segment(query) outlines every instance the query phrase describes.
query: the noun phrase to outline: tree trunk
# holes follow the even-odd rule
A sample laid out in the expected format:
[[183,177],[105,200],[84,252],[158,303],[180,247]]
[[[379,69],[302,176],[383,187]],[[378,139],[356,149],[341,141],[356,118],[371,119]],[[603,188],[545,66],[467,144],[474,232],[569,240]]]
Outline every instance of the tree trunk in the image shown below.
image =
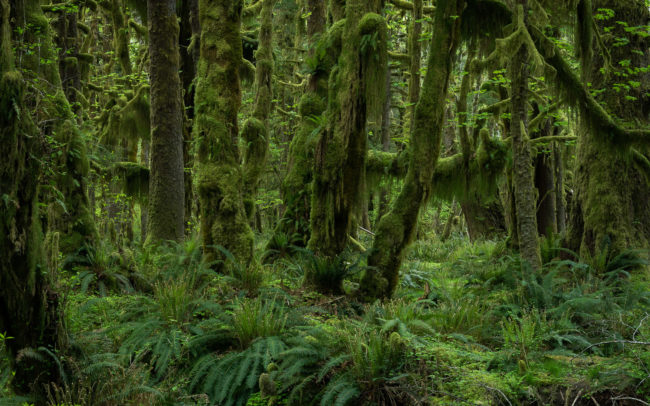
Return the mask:
[[[557,219],[555,174],[554,168],[555,168],[552,150],[542,146],[544,150],[538,151],[534,161],[534,182],[538,192],[537,205],[537,213],[538,235],[549,236],[557,232]],[[551,123],[548,121],[538,136],[548,136],[553,135],[552,130]]]
[[[352,0],[346,3],[346,18],[343,33],[342,49],[337,66],[330,79],[330,96],[327,114],[327,127],[319,140],[316,150],[311,216],[311,237],[308,245],[310,249],[324,256],[335,256],[342,252],[349,239],[353,216],[360,203],[365,169],[367,140],[366,127],[366,117],[379,118],[383,106],[384,88],[380,85],[384,83],[387,56],[386,27],[384,19],[370,10],[366,1]],[[363,46],[361,39],[364,35],[376,36],[376,44]]]
[[201,29],[201,46],[196,93],[194,135],[198,148],[195,164],[195,181],[200,202],[201,233],[204,255],[208,263],[223,257],[215,247],[220,245],[231,252],[238,261],[245,264],[251,261],[254,237],[244,207],[242,173],[240,163],[238,114],[241,103],[241,91],[239,75],[242,59],[241,24],[242,0],[200,0],[199,13]]
[[[512,57],[509,68],[511,84],[511,125],[510,132],[512,140],[513,156],[513,175],[514,193],[520,252],[523,260],[528,262],[534,271],[541,267],[541,259],[537,228],[536,205],[537,199],[535,194],[531,152],[527,131],[528,113],[528,85],[529,71],[528,50],[524,44]],[[521,13],[524,7],[519,7]]]
[[274,66],[273,55],[273,10],[276,0],[263,0],[260,18],[261,22],[259,34],[259,44],[256,52],[255,99],[252,117],[248,118],[244,124],[241,136],[244,146],[243,172],[244,202],[247,215],[251,223],[254,223],[255,211],[255,206],[258,184],[266,168],[269,145],[269,117],[273,106],[272,78]]
[[389,211],[380,221],[368,263],[372,268],[367,270],[360,285],[360,296],[366,300],[390,297],[396,288],[404,250],[410,243],[415,235],[418,217],[421,208],[432,193],[431,186],[434,172],[440,152],[445,104],[454,55],[458,42],[457,30],[461,20],[450,16],[459,16],[466,2],[460,0],[441,0],[437,2],[433,28],[433,34],[429,52],[428,69],[425,77],[420,100],[415,111],[412,136],[410,147],[412,152],[411,161],[402,190]]
[[147,243],[156,243],[167,240],[180,241],[184,238],[184,206],[185,194],[183,154],[183,107],[179,74],[179,27],[176,15],[176,0],[157,1],[148,0],[148,20],[150,67],[151,142],[150,181],[148,203],[148,228]]
[[[600,128],[589,121],[584,111],[581,116],[575,174],[575,190],[568,228],[567,239],[570,248],[577,251],[585,258],[603,255],[611,257],[626,249],[646,246],[650,240],[650,190],[630,157],[633,153],[629,146],[624,146],[604,128]],[[611,21],[596,21],[599,30],[613,25],[609,34],[603,37],[604,44],[611,55],[611,64],[621,72],[611,72],[606,77],[599,69],[605,65],[599,50],[592,52],[596,45],[584,40],[582,82],[591,82],[591,88],[604,90],[596,97],[614,115],[628,122],[647,124],[650,102],[650,79],[647,73],[637,76],[629,74],[634,68],[647,66],[650,61],[650,39],[628,33],[625,29],[647,24],[650,12],[643,0],[593,0],[593,6],[584,11],[590,19],[592,9],[613,9],[616,21],[623,21],[625,25],[615,24]],[[623,98],[616,86],[621,75],[632,81],[638,81],[639,87],[630,89]],[[629,39],[629,43],[622,46],[614,46],[614,41],[622,37]],[[623,66],[618,63],[624,60],[629,62]],[[595,55],[591,61],[588,55]]]
[[[43,155],[38,130],[32,122],[29,111],[24,104],[25,81],[14,65],[11,37],[12,29],[10,25],[10,3],[6,0],[0,0],[0,153],[3,159],[0,163],[0,188],[3,196],[2,209],[0,213],[0,332],[11,338],[5,341],[12,369],[16,372],[11,382],[14,389],[19,395],[34,391],[40,402],[45,392],[44,384],[59,380],[57,369],[50,357],[17,357],[20,351],[28,348],[37,351],[42,347],[55,352],[63,335],[58,333],[61,324],[58,295],[49,288],[49,274],[44,257],[38,207],[38,185],[42,168],[39,157]],[[14,0],[11,9],[16,10]]]

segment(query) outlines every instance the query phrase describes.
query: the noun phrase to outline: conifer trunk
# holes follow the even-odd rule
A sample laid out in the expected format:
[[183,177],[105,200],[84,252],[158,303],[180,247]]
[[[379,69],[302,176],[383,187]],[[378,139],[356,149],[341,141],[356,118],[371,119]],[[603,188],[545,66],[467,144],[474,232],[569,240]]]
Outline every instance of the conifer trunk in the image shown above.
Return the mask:
[[183,152],[183,105],[181,97],[181,85],[179,75],[179,27],[176,15],[176,0],[153,1],[148,0],[148,17],[150,72],[151,140],[150,176],[148,216],[148,232],[147,241],[153,243],[166,240],[181,241],[184,235],[184,204],[185,194]]

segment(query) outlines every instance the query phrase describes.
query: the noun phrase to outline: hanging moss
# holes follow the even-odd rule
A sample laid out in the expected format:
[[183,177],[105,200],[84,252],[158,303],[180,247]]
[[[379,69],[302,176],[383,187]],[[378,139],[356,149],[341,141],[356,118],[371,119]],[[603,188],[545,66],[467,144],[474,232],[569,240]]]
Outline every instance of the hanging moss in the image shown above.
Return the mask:
[[[52,31],[43,13],[38,0],[28,0],[17,3],[18,7],[15,14],[20,17],[16,23],[25,31],[24,43],[36,43],[40,45],[40,55],[22,54],[24,68],[37,74],[49,87],[48,91],[52,96],[43,100],[42,109],[48,117],[48,123],[42,130],[47,134],[52,135],[61,147],[60,161],[56,170],[58,174],[57,183],[58,189],[65,198],[62,204],[56,201],[58,196],[49,196],[52,216],[48,225],[51,230],[61,230],[61,248],[63,253],[67,254],[75,251],[85,244],[93,244],[97,237],[93,216],[88,209],[87,184],[86,178],[89,168],[86,152],[86,146],[81,133],[77,127],[73,112],[64,93],[59,70],[56,63],[42,64],[41,59],[56,61]],[[36,37],[35,32],[39,33]]]
[[110,174],[121,179],[123,183],[123,191],[128,195],[137,199],[142,204],[146,204],[149,190],[149,176],[150,172],[148,168],[137,163],[133,162],[116,162],[110,169]]
[[58,330],[61,322],[57,294],[49,290],[49,277],[42,244],[43,238],[40,225],[38,197],[38,184],[42,169],[41,162],[41,140],[24,101],[26,80],[15,68],[11,40],[10,10],[8,1],[0,1],[0,154],[4,158],[0,162],[0,188],[1,192],[0,211],[0,300],[0,331],[10,338],[4,342],[11,369],[14,373],[11,382],[14,392],[19,395],[31,393],[41,402],[45,400],[44,386],[52,382],[60,382],[56,367],[52,361],[18,356],[19,352],[27,348],[46,348],[50,351],[56,351],[63,339]]
[[[459,153],[449,157],[439,159],[432,179],[431,188],[434,192],[433,197],[450,201],[454,199],[462,202],[477,196],[488,196],[494,194],[501,175],[506,165],[508,157],[508,147],[506,143],[488,136],[486,128],[481,130],[481,143],[474,157],[467,160],[463,154]],[[408,161],[403,154],[399,154],[370,150],[366,169],[369,179],[376,177],[404,177],[408,169]]]
[[241,102],[239,71],[242,58],[242,50],[240,34],[243,1],[211,0],[201,0],[199,6],[201,33],[201,49],[197,77],[194,131],[197,148],[194,180],[199,197],[201,212],[201,236],[206,261],[213,261],[221,257],[215,246],[221,245],[231,252],[241,263],[248,263],[252,257],[253,237],[244,208],[242,173],[239,163],[239,136],[237,116]]
[[[326,256],[334,256],[342,252],[347,243],[353,214],[358,205],[364,182],[367,135],[365,126],[368,113],[373,113],[368,107],[382,111],[384,92],[378,96],[380,101],[369,101],[366,97],[371,91],[368,86],[377,86],[377,81],[371,84],[370,80],[380,78],[379,83],[384,83],[386,54],[385,35],[385,23],[380,16],[367,12],[367,2],[356,0],[346,2],[346,16],[341,53],[337,67],[330,75],[329,88],[330,95],[327,113],[327,126],[320,139],[316,151],[316,161],[312,199],[310,248]],[[377,57],[371,57],[371,48],[377,53]]]

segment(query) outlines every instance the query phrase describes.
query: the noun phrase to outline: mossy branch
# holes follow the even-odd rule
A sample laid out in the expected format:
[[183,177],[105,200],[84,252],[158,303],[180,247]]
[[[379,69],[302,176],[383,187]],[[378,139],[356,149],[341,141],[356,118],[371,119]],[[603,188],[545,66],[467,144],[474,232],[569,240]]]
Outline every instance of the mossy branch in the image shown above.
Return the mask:
[[[406,10],[410,10],[410,11],[414,10],[414,4],[411,2],[404,0],[390,0],[389,2],[396,7],[400,9]],[[423,12],[427,14],[432,14],[436,11],[434,6],[424,6],[423,8]]]
[[531,26],[530,33],[539,52],[548,64],[556,73],[553,82],[558,90],[570,104],[577,106],[590,124],[601,135],[603,141],[608,141],[620,147],[634,145],[648,145],[650,141],[650,129],[627,129],[618,124],[610,114],[592,96],[567,62],[561,55],[555,44],[538,29]]

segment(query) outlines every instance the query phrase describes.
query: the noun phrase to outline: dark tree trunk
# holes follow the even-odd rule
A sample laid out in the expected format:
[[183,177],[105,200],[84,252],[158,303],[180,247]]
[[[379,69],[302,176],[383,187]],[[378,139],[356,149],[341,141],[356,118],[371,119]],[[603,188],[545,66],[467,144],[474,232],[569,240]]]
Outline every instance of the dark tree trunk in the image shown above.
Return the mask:
[[[534,161],[534,182],[538,192],[537,205],[537,218],[538,232],[540,235],[549,236],[557,232],[556,186],[555,181],[555,167],[552,150],[547,147],[542,146],[543,150],[538,151]],[[552,135],[551,124],[549,121],[544,127],[539,135],[542,136]]]
[[184,234],[184,207],[185,193],[183,155],[183,120],[180,78],[178,74],[179,68],[179,28],[176,15],[176,0],[157,1],[148,0],[148,18],[150,69],[151,137],[151,159],[148,216],[149,214],[147,240],[153,243],[166,240],[182,241]]

